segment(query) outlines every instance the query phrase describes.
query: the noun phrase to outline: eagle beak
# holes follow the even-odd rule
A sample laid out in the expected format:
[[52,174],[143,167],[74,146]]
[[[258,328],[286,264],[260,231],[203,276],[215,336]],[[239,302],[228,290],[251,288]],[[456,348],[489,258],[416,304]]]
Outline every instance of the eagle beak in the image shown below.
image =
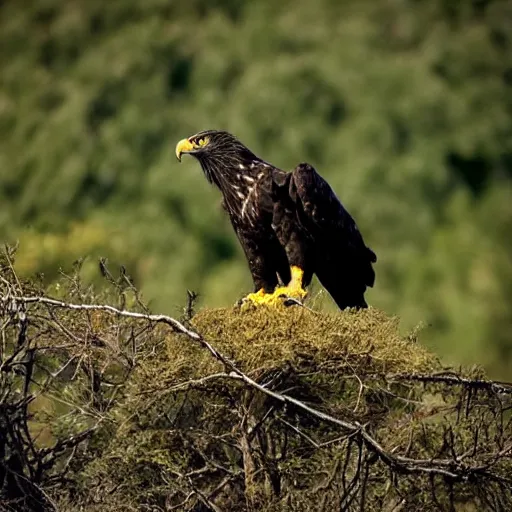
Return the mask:
[[177,159],[181,162],[181,157],[183,153],[188,153],[194,150],[195,149],[192,143],[187,139],[181,139],[176,146],[176,151],[175,149]]

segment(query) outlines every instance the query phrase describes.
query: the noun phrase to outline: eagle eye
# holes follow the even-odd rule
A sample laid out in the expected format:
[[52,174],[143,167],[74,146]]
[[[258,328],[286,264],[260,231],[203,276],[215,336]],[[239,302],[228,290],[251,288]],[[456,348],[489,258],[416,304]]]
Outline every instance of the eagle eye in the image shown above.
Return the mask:
[[195,140],[195,145],[198,147],[204,147],[209,141],[210,140],[206,137],[202,137],[200,138]]

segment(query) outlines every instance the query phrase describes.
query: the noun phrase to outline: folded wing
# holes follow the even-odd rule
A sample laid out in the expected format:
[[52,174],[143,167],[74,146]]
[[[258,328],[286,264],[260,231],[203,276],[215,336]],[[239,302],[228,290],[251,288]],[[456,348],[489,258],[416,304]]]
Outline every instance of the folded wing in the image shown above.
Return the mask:
[[363,295],[368,287],[373,287],[375,280],[373,265],[377,260],[375,253],[365,245],[363,238],[353,218],[343,206],[330,186],[316,171],[310,164],[302,163],[284,177],[279,175],[277,185],[280,189],[287,188],[288,203],[294,205],[295,216],[303,231],[307,234],[308,252],[314,272],[321,283],[331,295],[341,309],[348,307],[368,307]]

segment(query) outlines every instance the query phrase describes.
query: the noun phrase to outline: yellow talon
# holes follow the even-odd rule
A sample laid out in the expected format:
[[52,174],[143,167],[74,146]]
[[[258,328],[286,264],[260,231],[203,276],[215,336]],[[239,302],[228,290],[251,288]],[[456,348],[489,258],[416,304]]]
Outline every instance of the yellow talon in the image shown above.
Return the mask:
[[292,265],[291,270],[292,278],[287,286],[277,287],[274,292],[269,294],[264,292],[264,289],[261,289],[257,292],[251,293],[245,297],[244,302],[251,302],[256,305],[262,305],[275,306],[283,303],[283,300],[290,298],[295,299],[300,301],[304,299],[308,292],[302,288],[303,269]]
[[247,295],[244,299],[244,301],[249,301],[255,304],[260,304],[264,297],[267,295],[262,287],[258,292],[251,293]]

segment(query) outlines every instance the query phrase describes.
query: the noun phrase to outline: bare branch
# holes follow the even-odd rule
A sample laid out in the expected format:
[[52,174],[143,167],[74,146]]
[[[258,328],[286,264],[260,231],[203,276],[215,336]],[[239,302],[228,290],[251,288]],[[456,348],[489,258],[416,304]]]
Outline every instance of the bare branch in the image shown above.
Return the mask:
[[500,394],[512,394],[512,383],[490,381],[492,380],[474,379],[467,378],[451,373],[444,373],[424,374],[391,374],[387,376],[387,380],[406,381],[412,381],[436,383],[442,383],[452,385],[460,385],[474,389],[485,389]]

